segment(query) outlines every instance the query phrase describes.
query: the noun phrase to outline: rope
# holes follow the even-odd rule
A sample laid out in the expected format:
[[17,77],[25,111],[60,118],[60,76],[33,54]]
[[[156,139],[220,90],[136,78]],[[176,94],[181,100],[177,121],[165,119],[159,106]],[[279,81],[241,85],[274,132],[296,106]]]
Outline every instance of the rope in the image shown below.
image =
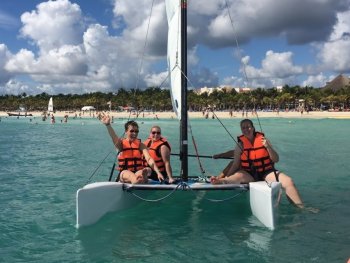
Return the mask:
[[243,193],[244,193],[248,190],[244,191],[242,191],[238,193],[237,194],[227,198],[223,199],[217,199],[203,198],[206,200],[212,202],[222,202],[232,200],[232,199],[237,197]]
[[[211,202],[222,202],[232,200],[234,198],[235,198],[240,195],[244,192],[246,192],[249,190],[244,190],[230,197],[223,199],[217,199],[205,198],[203,199]],[[193,192],[197,197],[197,195],[193,189],[192,189],[190,185],[184,182],[182,183],[183,185],[183,189],[187,188],[188,189],[192,191],[190,192]]]
[[[237,36],[234,28],[234,24],[229,10],[229,6],[227,0],[225,0],[225,4],[232,28],[233,34],[238,52],[242,67],[243,67],[243,73],[246,81],[245,84],[246,88],[248,84],[249,83],[250,83],[246,70],[246,65],[242,60],[242,54],[241,54]],[[258,114],[256,110],[255,110],[256,118],[257,118],[261,133],[263,131]],[[250,94],[252,98],[252,93],[250,90]],[[255,109],[255,104],[254,103],[254,107]]]
[[108,153],[99,164],[95,169],[91,175],[86,182],[85,185],[89,183],[90,182],[92,178],[101,166],[106,159],[110,154],[112,151],[112,150],[108,152]]
[[143,65],[143,64],[145,53],[146,48],[147,44],[149,31],[151,18],[152,16],[153,8],[154,4],[154,0],[153,0],[151,6],[150,14],[149,16],[147,28],[146,34],[145,41],[143,49],[143,51],[140,63],[138,72],[138,76],[136,84],[136,88],[137,90],[138,86],[140,78],[141,72]]
[[143,201],[150,202],[158,202],[163,200],[171,196],[182,184],[181,181],[170,193],[158,199],[147,199],[140,196],[133,192],[131,191],[133,190],[126,190],[136,197]]
[[[225,0],[225,4],[227,11],[231,24],[233,32],[234,40],[235,38],[236,47],[239,53],[240,61],[242,62],[242,57],[239,46],[238,39],[236,33],[234,29],[234,25],[233,20],[229,11],[229,8],[227,0]],[[246,67],[245,63],[242,63],[243,66],[243,70],[244,76],[246,80],[246,84],[247,83],[249,82],[248,77],[246,71]]]
[[233,140],[237,145],[239,145],[237,141],[236,141],[232,135],[228,130],[225,125],[224,125],[220,119],[215,113],[212,107],[212,112],[215,117],[220,123],[224,129],[225,129],[228,134]]
[[189,129],[190,129],[191,136],[195,151],[197,160],[198,162],[201,173],[201,176],[199,176],[203,181],[208,182],[208,181],[205,175],[205,171],[203,167],[202,163],[200,159],[198,150],[196,142],[194,138],[193,133],[191,126],[192,125],[189,125]]
[[[133,192],[133,191],[129,189],[125,190],[127,191],[134,196],[139,199],[143,201],[150,202],[158,202],[164,200],[174,194],[178,189],[185,190],[190,190],[196,197],[197,195],[195,192],[188,183],[182,181],[177,184],[177,185],[170,193],[160,198],[156,199],[147,199]],[[248,191],[247,189],[246,189],[234,195],[224,199],[217,199],[205,198],[203,199],[212,202],[222,202],[231,200],[234,198],[235,198]]]

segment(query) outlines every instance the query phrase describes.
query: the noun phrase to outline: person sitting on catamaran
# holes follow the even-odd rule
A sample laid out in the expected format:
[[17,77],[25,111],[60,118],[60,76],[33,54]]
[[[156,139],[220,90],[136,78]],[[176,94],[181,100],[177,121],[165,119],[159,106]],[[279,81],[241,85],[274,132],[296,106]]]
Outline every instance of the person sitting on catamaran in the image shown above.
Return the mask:
[[[172,176],[172,169],[170,161],[171,146],[170,145],[166,138],[162,137],[161,132],[161,128],[158,126],[153,126],[150,131],[149,137],[143,142],[147,147],[150,155],[156,163],[158,168],[162,174],[165,179],[171,184],[175,181]],[[153,169],[150,178],[154,180],[158,180],[156,172]]]
[[[158,168],[155,162],[149,153],[146,146],[137,138],[139,130],[138,124],[134,121],[129,121],[124,124],[125,130],[126,138],[119,138],[110,124],[111,122],[111,118],[103,113],[99,115],[99,119],[106,125],[108,132],[115,146],[119,150],[118,159],[119,181],[124,183],[141,184],[148,182],[148,178],[154,169],[156,174],[159,181],[163,181],[164,177]],[[144,159],[147,162],[150,167],[144,167]]]
[[214,184],[233,183],[231,184],[240,183],[247,183],[255,181],[263,181],[265,180],[269,182],[275,181],[279,181],[284,189],[289,200],[299,207],[304,207],[300,196],[296,187],[295,186],[293,181],[290,177],[274,168],[274,163],[279,162],[279,156],[272,146],[269,140],[266,139],[263,133],[256,132],[253,123],[250,119],[245,119],[241,121],[240,126],[243,134],[238,137],[238,142],[234,150],[234,159],[229,169],[225,170],[218,176],[211,177],[211,183]]

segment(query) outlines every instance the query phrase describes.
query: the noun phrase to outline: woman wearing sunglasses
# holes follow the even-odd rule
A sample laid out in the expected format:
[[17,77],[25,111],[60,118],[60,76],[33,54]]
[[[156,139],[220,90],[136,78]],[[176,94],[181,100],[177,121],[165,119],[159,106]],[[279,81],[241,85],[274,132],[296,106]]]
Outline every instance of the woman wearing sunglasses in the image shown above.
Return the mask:
[[[109,115],[102,114],[98,117],[106,126],[109,134],[115,146],[119,150],[118,159],[119,181],[127,183],[137,184],[148,183],[148,178],[151,174],[152,170],[156,172],[157,180],[161,181],[165,180],[162,174],[159,170],[155,162],[149,153],[146,146],[137,138],[139,130],[138,124],[134,121],[129,121],[124,125],[125,129],[125,138],[119,138],[110,124],[111,122]],[[144,160],[145,160],[150,167],[145,167]]]
[[[168,183],[173,183],[174,181],[172,174],[172,170],[170,162],[170,157],[171,147],[166,138],[162,137],[161,132],[161,128],[158,126],[153,126],[150,131],[149,138],[144,141],[144,144],[147,146],[149,153],[155,162],[158,168],[162,174],[165,179],[167,179]],[[158,180],[157,178],[157,174],[153,169],[150,178],[154,180]]]

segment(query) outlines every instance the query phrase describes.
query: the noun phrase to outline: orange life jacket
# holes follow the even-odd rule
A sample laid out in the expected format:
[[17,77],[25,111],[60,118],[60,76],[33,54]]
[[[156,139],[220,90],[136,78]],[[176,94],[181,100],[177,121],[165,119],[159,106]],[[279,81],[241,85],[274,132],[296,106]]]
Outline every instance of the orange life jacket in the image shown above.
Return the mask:
[[[165,170],[165,165],[163,160],[161,156],[160,150],[161,146],[165,145],[166,146],[171,150],[171,147],[166,138],[162,137],[157,141],[155,141],[153,142],[151,138],[146,139],[144,142],[144,143],[148,149],[151,157],[153,158],[160,172],[164,172]],[[146,167],[148,165],[146,161],[145,162]]]
[[256,172],[261,173],[265,171],[273,169],[273,163],[266,148],[261,141],[264,134],[256,131],[254,141],[252,146],[251,142],[243,135],[238,137],[238,141],[241,141],[243,144],[243,148],[241,156],[241,168],[249,173],[254,176]]
[[138,139],[131,142],[127,139],[123,138],[121,142],[122,142],[122,148],[117,157],[118,161],[118,166],[117,170],[121,171],[125,170],[129,170],[133,172],[135,172],[144,168],[143,161],[143,156],[140,147],[141,140]]

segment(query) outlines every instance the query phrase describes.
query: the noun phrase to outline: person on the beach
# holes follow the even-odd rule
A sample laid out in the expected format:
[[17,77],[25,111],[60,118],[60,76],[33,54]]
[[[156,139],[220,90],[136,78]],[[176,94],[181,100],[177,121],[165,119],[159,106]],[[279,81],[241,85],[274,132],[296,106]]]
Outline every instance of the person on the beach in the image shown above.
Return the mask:
[[290,177],[274,168],[274,163],[279,162],[279,156],[272,146],[269,140],[266,139],[263,133],[256,132],[253,123],[250,119],[245,119],[241,121],[240,126],[243,134],[238,137],[238,143],[234,150],[234,159],[229,169],[225,171],[217,177],[211,177],[211,183],[214,184],[237,183],[247,183],[255,181],[261,181],[265,180],[269,182],[275,181],[279,181],[284,189],[289,200],[299,207],[304,207],[300,196],[296,187],[295,186],[293,181]]
[[[170,183],[174,182],[172,175],[172,168],[170,163],[170,159],[171,147],[169,143],[161,134],[161,128],[158,126],[153,126],[150,131],[149,137],[143,142],[148,149],[150,155],[155,161],[158,168],[162,174],[165,179]],[[157,173],[153,169],[150,178],[154,180],[158,180],[157,177]]]
[[53,114],[51,116],[51,124],[54,124],[55,122],[55,118]]
[[[98,116],[101,122],[105,124],[109,134],[115,146],[119,151],[118,158],[118,169],[120,172],[119,177],[119,181],[127,183],[137,184],[148,183],[148,178],[154,169],[156,174],[159,181],[163,181],[164,179],[163,175],[159,170],[155,162],[149,153],[146,146],[137,138],[139,130],[138,124],[134,121],[129,121],[124,124],[126,138],[122,138],[118,137],[111,125],[111,118],[103,113]],[[144,167],[144,161],[146,161],[150,167]]]

